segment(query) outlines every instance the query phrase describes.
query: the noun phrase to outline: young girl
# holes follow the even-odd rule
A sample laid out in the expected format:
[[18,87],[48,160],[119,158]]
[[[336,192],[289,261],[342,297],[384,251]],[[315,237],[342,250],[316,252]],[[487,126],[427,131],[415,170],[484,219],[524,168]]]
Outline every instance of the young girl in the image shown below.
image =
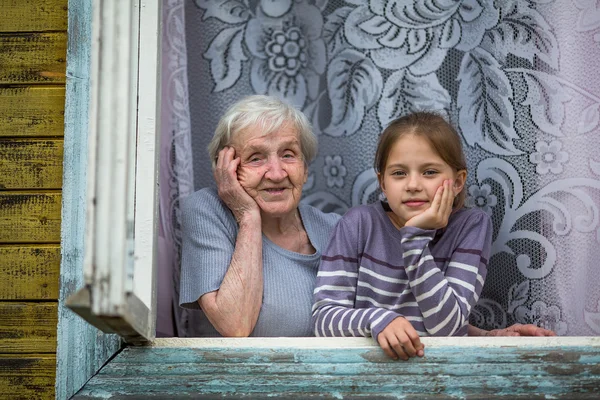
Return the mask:
[[381,135],[375,157],[375,167],[380,185],[387,200],[353,208],[336,225],[328,246],[322,257],[314,293],[313,320],[316,336],[372,336],[387,354],[394,359],[424,355],[419,336],[466,336],[471,307],[477,302],[483,286],[490,254],[492,227],[489,215],[478,209],[464,209],[464,186],[467,174],[459,136],[450,124],[436,114],[420,112],[394,120]]

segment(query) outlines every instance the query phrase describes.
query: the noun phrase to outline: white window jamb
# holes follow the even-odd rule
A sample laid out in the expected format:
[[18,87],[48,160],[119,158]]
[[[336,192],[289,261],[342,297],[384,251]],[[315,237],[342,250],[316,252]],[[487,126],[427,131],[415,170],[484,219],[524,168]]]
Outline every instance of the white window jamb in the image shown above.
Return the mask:
[[67,305],[90,323],[105,332],[118,334],[131,343],[150,341],[155,337],[156,301],[156,262],[158,166],[160,87],[161,0],[138,0],[118,1],[107,0],[93,2],[90,116],[90,129],[88,141],[88,177],[84,267],[85,286],[67,300]]

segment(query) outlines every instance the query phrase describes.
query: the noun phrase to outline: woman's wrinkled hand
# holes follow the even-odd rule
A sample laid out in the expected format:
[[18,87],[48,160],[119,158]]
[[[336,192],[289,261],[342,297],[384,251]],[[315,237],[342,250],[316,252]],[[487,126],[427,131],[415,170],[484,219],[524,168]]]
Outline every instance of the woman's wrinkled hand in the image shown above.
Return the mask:
[[397,317],[391,322],[378,334],[377,339],[380,346],[389,357],[396,360],[399,358],[406,361],[411,357],[417,356],[421,357],[424,356],[424,346],[421,342],[418,334],[410,322],[403,317]]
[[433,200],[429,208],[422,213],[411,218],[406,222],[405,226],[412,226],[428,230],[440,229],[446,227],[450,216],[452,212],[452,206],[455,197],[452,188],[452,180],[445,180],[442,185],[437,190]]
[[556,333],[550,330],[542,328],[532,324],[521,324],[517,323],[515,324],[503,329],[495,329],[488,332],[485,336],[557,336]]
[[216,166],[214,172],[214,176],[217,186],[218,194],[221,199],[233,213],[239,224],[246,215],[253,215],[260,216],[260,210],[256,202],[244,189],[239,182],[237,171],[241,161],[239,157],[235,157],[235,149],[232,147],[225,147],[219,151]]

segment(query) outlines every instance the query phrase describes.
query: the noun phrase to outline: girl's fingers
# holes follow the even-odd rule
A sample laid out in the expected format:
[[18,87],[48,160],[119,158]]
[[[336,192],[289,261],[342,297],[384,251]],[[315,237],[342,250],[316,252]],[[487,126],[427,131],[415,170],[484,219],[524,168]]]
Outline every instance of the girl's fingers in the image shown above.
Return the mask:
[[432,211],[436,212],[439,210],[442,203],[442,198],[444,190],[444,186],[442,185],[437,189],[432,202],[430,208]]
[[382,333],[380,334],[381,338],[380,340],[378,336],[380,346],[387,356],[393,359],[397,359],[398,357],[395,352],[391,347],[389,342],[386,336]]
[[453,197],[453,193],[451,189],[451,180],[445,180],[443,186],[443,193],[441,202],[440,211],[444,218],[451,213],[452,207]]
[[388,341],[388,343],[390,347],[393,354],[392,358],[394,359],[398,359],[399,358],[405,361],[408,360],[409,356],[403,347],[402,343],[399,340],[392,331],[391,335],[394,335]]
[[[398,348],[402,350],[403,353],[409,357],[413,357],[416,355],[417,351],[413,345],[413,341],[412,340],[406,333],[407,332],[399,332],[399,334],[397,334],[397,338],[399,342],[398,344]],[[398,353],[398,349],[396,352]]]

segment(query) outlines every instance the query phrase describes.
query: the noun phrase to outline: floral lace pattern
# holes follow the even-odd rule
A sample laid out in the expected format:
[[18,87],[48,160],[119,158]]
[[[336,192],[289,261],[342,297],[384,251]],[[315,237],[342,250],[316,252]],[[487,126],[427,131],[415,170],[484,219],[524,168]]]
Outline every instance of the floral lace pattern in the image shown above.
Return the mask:
[[310,119],[320,140],[318,157],[311,163],[303,200],[327,211],[343,213],[351,206],[376,201],[381,193],[371,164],[379,133],[393,118],[418,110],[436,110],[446,116],[460,131],[468,161],[467,206],[481,208],[492,216],[494,224],[493,253],[482,298],[472,312],[472,321],[485,328],[498,328],[517,322],[536,323],[570,335],[600,335],[600,276],[594,272],[595,261],[600,257],[600,157],[595,153],[600,146],[600,78],[595,69],[600,56],[600,13],[595,0],[465,0],[443,1],[419,0],[195,0],[186,4],[186,37],[188,48],[191,98],[192,138],[195,188],[212,184],[203,156],[205,144],[212,135],[213,124],[232,101],[252,93],[274,94],[300,107]]

